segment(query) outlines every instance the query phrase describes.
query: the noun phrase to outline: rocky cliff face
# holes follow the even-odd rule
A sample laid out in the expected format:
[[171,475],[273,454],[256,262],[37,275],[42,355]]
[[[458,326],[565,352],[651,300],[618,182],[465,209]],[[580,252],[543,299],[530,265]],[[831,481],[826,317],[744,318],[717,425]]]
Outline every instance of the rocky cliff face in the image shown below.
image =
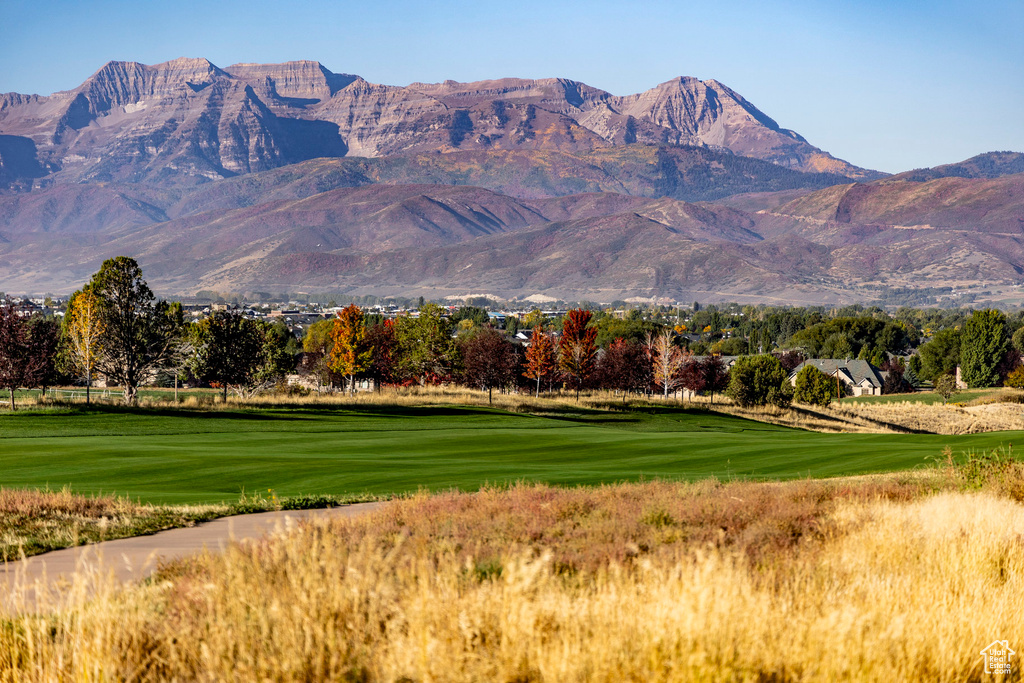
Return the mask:
[[[333,73],[317,62],[305,61],[269,65],[238,64],[222,69],[203,59],[182,58],[155,65],[110,61],[76,89],[48,96],[0,94],[0,135],[25,140],[6,144],[9,149],[35,145],[34,165],[18,161],[18,168],[41,169],[56,182],[101,180],[154,181],[170,184],[216,179],[280,166],[310,158],[350,156],[375,157],[423,152],[529,150],[583,152],[629,144],[706,146],[772,162],[793,169],[831,172],[858,178],[872,175],[815,148],[794,132],[783,129],[739,95],[719,82],[680,77],[640,94],[618,97],[582,83],[563,79],[507,79],[469,83],[413,84],[403,87],[372,84],[357,76]],[[6,169],[2,179],[7,184],[33,177]]]

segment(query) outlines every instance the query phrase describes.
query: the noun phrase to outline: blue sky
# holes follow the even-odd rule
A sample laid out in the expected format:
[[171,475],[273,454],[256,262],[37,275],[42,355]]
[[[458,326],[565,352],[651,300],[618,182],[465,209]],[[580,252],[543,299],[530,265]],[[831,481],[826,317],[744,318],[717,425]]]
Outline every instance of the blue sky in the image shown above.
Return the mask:
[[1009,149],[1024,152],[1024,3],[949,0],[827,1],[806,0],[689,2],[564,2],[560,0],[509,2],[314,1],[310,2],[118,0],[1,0],[0,91],[43,93],[74,88],[109,59],[154,63],[182,56],[206,57],[217,64],[315,59],[334,71],[359,74],[371,81],[399,85],[448,79],[465,81],[508,76],[573,78],[617,94],[638,92],[680,75],[717,79],[739,92],[783,126],[796,130],[812,143],[858,165],[890,172],[957,161],[984,151]]

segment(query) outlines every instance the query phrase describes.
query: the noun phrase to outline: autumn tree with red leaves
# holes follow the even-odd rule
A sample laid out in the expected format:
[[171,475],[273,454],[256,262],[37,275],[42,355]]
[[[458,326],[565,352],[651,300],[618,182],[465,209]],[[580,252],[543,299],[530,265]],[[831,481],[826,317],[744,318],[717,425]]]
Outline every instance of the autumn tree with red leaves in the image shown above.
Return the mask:
[[464,367],[462,374],[464,383],[469,386],[475,386],[488,391],[488,402],[492,404],[492,392],[495,387],[506,387],[515,382],[518,363],[516,350],[503,334],[490,327],[486,327],[460,341]]
[[33,348],[26,319],[20,307],[7,298],[0,307],[0,385],[9,390],[11,410],[15,410],[14,392],[19,388],[29,386],[36,364],[32,354]]
[[690,354],[686,354],[679,373],[680,383],[683,388],[689,391],[693,395],[700,394],[705,388],[705,378],[704,365],[701,359]]
[[724,392],[729,385],[729,374],[725,365],[720,356],[716,355],[709,355],[702,360],[701,365],[704,382],[704,389],[710,392],[712,405],[714,398],[714,394]]
[[577,402],[581,389],[593,374],[596,351],[595,340],[598,330],[588,326],[592,316],[592,312],[581,309],[573,309],[568,311],[563,321],[562,336],[559,345],[558,367],[567,383],[575,389]]
[[624,403],[629,392],[641,393],[647,390],[652,380],[651,368],[644,345],[617,337],[605,350],[598,360],[597,369],[600,385],[606,388],[611,388],[622,392]]
[[551,378],[555,372],[557,362],[555,348],[555,343],[551,335],[545,332],[542,324],[537,324],[533,329],[529,345],[525,353],[526,361],[526,368],[523,376],[536,381],[536,394],[538,398],[542,380]]
[[366,344],[371,348],[371,359],[367,372],[368,376],[373,380],[375,386],[378,390],[385,385],[399,384],[397,361],[397,344],[394,326],[394,321],[389,319],[379,324],[372,325],[367,328]]

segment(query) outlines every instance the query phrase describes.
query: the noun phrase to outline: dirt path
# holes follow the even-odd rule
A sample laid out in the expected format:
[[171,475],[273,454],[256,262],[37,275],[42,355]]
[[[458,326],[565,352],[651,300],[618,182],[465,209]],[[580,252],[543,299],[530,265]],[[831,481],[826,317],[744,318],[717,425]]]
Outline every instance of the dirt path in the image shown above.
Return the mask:
[[102,580],[112,575],[120,583],[144,579],[154,572],[159,564],[191,555],[204,549],[221,551],[231,542],[257,539],[278,528],[287,528],[303,520],[347,517],[366,513],[379,507],[381,503],[362,503],[326,509],[271,512],[221,518],[193,527],[168,530],[150,535],[108,541],[50,552],[23,560],[0,565],[0,613],[16,611],[33,611],[40,602],[47,603],[59,598],[76,576],[87,576]]

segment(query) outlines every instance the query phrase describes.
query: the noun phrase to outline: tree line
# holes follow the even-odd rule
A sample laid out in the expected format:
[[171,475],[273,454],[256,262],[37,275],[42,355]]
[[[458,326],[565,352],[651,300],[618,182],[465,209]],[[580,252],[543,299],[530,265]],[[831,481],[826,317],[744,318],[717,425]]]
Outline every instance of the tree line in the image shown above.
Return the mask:
[[135,404],[140,386],[154,382],[162,373],[178,377],[186,374],[198,381],[224,388],[225,399],[230,386],[242,392],[268,385],[294,368],[294,358],[289,349],[290,334],[286,328],[221,312],[195,324],[186,324],[181,304],[156,299],[136,262],[127,256],[108,259],[86,285],[71,296],[62,322],[31,314],[8,298],[0,306],[0,385],[9,391],[12,410],[15,406],[14,395],[17,388],[48,388],[58,382],[84,381],[87,404],[93,381],[100,377],[123,388],[125,404]]
[[[937,381],[960,370],[968,386],[1024,385],[1020,359],[1024,346],[1024,316],[1009,317],[997,311],[920,311],[902,308],[895,316],[857,306],[835,309],[695,305],[685,318],[680,310],[630,311],[621,318],[604,311],[575,308],[553,321],[536,310],[502,331],[491,327],[486,309],[467,305],[453,314],[435,304],[420,302],[419,313],[386,320],[350,304],[334,318],[311,324],[300,343],[282,322],[274,324],[223,310],[195,323],[186,323],[181,305],[156,299],[133,258],[119,257],[106,261],[86,285],[71,296],[62,322],[25,312],[8,299],[0,308],[0,384],[10,392],[12,407],[17,387],[48,387],[77,378],[85,383],[87,403],[92,381],[101,376],[123,388],[126,403],[135,403],[139,386],[162,378],[209,386],[246,395],[265,390],[296,370],[317,390],[341,388],[354,392],[358,380],[371,380],[376,386],[457,383],[487,391],[532,391],[607,389],[628,394],[727,393],[737,402],[783,404],[794,397],[787,375],[805,358],[859,358],[873,362],[887,372],[885,392],[912,390],[921,380]],[[832,393],[826,382],[807,369],[797,381],[796,399],[807,402]],[[517,327],[530,332],[526,348],[508,338]],[[727,374],[721,355],[742,356]]]

